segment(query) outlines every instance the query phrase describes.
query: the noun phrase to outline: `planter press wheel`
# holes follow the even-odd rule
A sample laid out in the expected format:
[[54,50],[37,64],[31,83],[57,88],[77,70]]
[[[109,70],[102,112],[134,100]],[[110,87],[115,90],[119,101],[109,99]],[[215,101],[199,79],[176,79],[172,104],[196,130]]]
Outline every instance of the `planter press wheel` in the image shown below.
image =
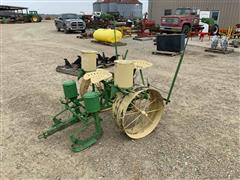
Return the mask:
[[151,133],[157,126],[160,121],[161,117],[163,113],[164,107],[163,99],[159,92],[153,89],[147,89],[145,90],[140,90],[136,92],[129,94],[125,96],[119,95],[116,99],[113,106],[113,115],[118,126],[121,129],[132,139],[139,139],[144,137]]

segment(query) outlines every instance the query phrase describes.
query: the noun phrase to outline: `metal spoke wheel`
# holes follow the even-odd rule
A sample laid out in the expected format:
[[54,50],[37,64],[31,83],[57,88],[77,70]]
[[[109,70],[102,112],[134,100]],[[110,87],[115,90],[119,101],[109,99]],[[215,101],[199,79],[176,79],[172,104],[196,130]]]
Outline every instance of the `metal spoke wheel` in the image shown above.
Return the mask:
[[153,89],[148,89],[144,90],[140,90],[125,96],[119,95],[116,99],[113,106],[113,115],[118,126],[121,129],[131,138],[136,139],[143,138],[149,134],[155,129],[159,122],[163,113],[164,107],[163,99],[159,92]]

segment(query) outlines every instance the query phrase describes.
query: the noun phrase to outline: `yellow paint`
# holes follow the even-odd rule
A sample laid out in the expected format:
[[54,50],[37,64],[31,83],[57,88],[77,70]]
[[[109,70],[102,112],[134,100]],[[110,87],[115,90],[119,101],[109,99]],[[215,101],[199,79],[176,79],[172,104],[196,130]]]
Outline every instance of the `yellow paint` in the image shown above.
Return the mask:
[[89,51],[83,50],[81,51],[82,63],[81,61],[83,70],[88,72],[91,71],[95,71],[96,69],[96,64],[97,52],[95,51]]
[[117,60],[115,65],[114,74],[114,84],[120,88],[131,88],[133,85],[133,79],[134,63],[132,61],[126,60]]
[[[113,43],[115,43],[114,30],[110,29],[99,29],[95,31],[93,35],[94,39],[98,41]],[[122,33],[120,31],[116,30],[116,42],[117,42],[121,41],[122,37]]]

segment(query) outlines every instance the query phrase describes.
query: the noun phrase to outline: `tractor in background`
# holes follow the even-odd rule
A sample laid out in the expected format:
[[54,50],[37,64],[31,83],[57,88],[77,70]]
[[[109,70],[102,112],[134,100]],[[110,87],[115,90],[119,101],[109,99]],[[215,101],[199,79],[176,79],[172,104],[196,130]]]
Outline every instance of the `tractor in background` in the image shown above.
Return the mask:
[[42,21],[42,17],[39,15],[37,11],[29,11],[28,13],[24,15],[24,22],[31,22],[35,23],[40,22]]
[[40,22],[42,21],[42,17],[39,15],[37,11],[28,11],[28,9],[27,7],[23,7],[11,6],[0,5],[0,19],[1,19],[3,23],[9,23],[22,22],[20,23],[29,22],[34,22],[32,23]]

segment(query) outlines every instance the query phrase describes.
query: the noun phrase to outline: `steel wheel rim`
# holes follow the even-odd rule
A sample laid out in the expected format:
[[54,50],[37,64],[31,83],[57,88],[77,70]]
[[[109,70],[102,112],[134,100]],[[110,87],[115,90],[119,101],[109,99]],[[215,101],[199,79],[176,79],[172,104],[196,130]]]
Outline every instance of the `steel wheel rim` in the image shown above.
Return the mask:
[[123,100],[123,94],[121,93],[117,93],[115,100],[112,106],[112,115],[114,120],[115,118],[115,122],[118,127],[122,130],[123,129],[122,127],[122,123],[121,119],[118,114],[119,114],[120,107],[121,103]]
[[[148,89],[146,90],[141,90],[123,97],[120,97],[119,98],[117,103],[113,110],[116,123],[130,138],[135,139],[139,139],[144,137],[151,133],[157,126],[160,121],[161,117],[163,113],[164,107],[163,99],[159,92],[153,89]],[[149,97],[148,99],[144,99],[138,98],[146,91]],[[140,106],[139,103],[143,103]],[[121,102],[120,100],[122,98]]]

